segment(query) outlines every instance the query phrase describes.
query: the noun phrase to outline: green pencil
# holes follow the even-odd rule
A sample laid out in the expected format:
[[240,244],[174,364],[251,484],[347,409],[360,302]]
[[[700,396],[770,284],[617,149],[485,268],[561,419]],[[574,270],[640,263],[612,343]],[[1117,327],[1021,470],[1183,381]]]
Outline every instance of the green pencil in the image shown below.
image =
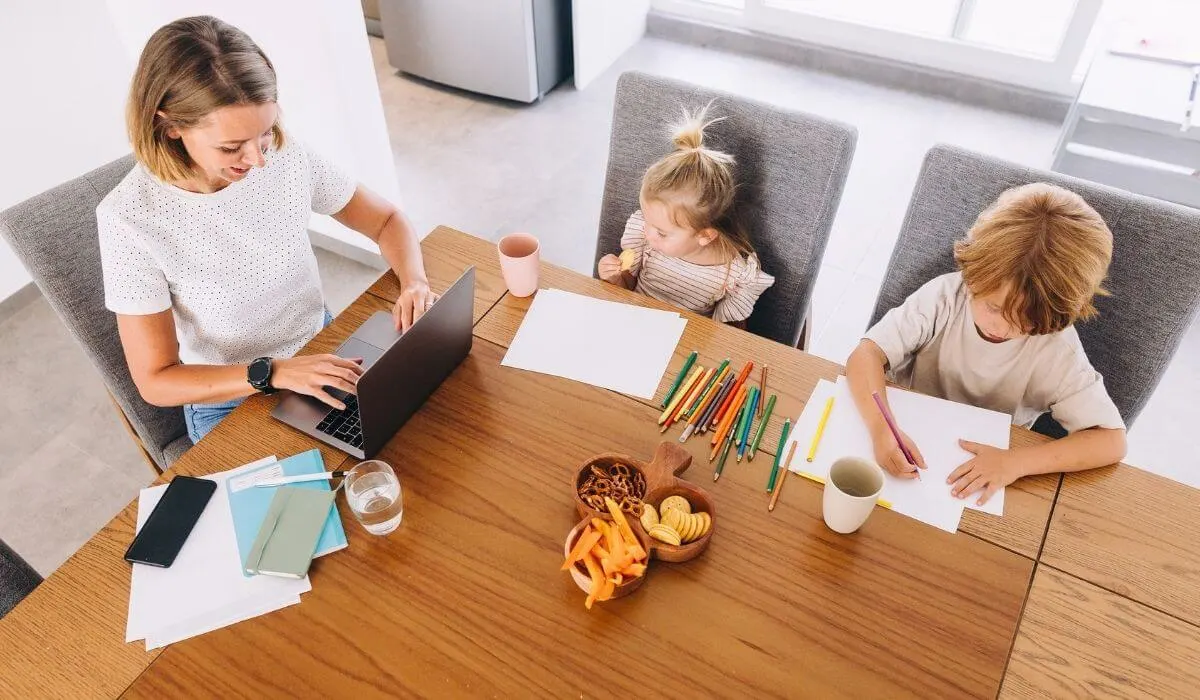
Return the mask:
[[727,457],[734,442],[733,437],[733,433],[731,430],[729,437],[726,441],[721,453],[713,478],[714,482],[718,480],[723,470]]
[[759,391],[759,387],[752,387],[745,416],[745,420],[740,434],[738,440],[737,461],[740,462],[749,446],[750,436],[756,413],[756,408],[761,399]]
[[750,450],[748,459],[752,461],[755,454],[759,447],[760,442],[765,432],[767,424],[771,417],[777,396],[773,393],[767,401],[765,410]]
[[756,387],[750,387],[736,420],[732,432],[735,444],[740,444],[742,435],[749,415],[748,411],[752,408],[753,397],[755,392]]
[[789,435],[791,424],[790,419],[785,419],[785,422],[781,430],[781,434],[766,490],[768,494],[774,490],[779,469],[780,462],[783,456],[783,449],[787,441]]
[[680,422],[687,422],[704,402],[714,384],[728,365],[730,361],[727,357],[718,367],[705,385],[704,389],[698,394],[693,402],[684,413],[680,416]]
[[666,408],[694,363],[698,355],[698,351],[693,350],[689,355],[679,373],[670,388],[660,407]]

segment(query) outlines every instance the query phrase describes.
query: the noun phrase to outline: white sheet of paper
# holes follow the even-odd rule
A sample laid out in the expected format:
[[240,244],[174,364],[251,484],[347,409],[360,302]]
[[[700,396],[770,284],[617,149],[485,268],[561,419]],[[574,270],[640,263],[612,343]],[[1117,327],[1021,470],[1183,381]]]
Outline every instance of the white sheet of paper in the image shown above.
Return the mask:
[[[289,604],[311,588],[308,578],[298,580],[263,576],[247,578],[243,576],[224,481],[230,476],[277,461],[272,456],[237,469],[208,476],[219,485],[172,566],[167,569],[134,563],[132,571],[126,641],[170,639],[176,641],[238,621],[234,618],[254,610],[260,614]],[[139,498],[137,529],[141,528],[167,487],[163,485],[141,490]]]
[[[956,532],[967,500],[953,497],[945,480],[956,467],[971,457],[956,444],[959,438],[1001,447],[1008,446],[1010,419],[1007,415],[889,387],[888,400],[897,421],[920,448],[928,466],[920,480],[899,479],[886,474],[882,498],[891,502],[894,510],[950,532]],[[825,479],[834,460],[848,455],[873,459],[873,451],[867,428],[858,413],[844,376],[836,383],[820,381],[796,424],[791,441],[797,442],[797,454],[791,466],[794,471],[808,472]],[[832,395],[835,402],[813,463],[806,462],[805,458],[826,401]],[[993,496],[984,510],[999,515],[1003,508],[1003,491]]]
[[596,299],[555,289],[539,290],[501,365],[571,379],[646,399],[652,399],[685,328],[686,320],[675,313]]
[[209,613],[157,630],[145,637],[146,651],[152,650],[246,620],[251,619],[300,602],[300,595],[279,597],[274,591],[270,596],[250,598],[239,602],[223,610]]

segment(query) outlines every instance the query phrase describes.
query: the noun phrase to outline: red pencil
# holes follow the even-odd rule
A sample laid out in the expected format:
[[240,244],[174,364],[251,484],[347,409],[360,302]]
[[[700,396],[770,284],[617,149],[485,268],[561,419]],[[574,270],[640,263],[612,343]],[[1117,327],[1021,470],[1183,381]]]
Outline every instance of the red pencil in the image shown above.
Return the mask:
[[[747,362],[740,372],[732,389],[722,405],[718,409],[714,415],[711,422],[711,427],[716,427],[724,420],[730,407],[753,368],[753,362]],[[716,444],[716,439],[712,444]]]

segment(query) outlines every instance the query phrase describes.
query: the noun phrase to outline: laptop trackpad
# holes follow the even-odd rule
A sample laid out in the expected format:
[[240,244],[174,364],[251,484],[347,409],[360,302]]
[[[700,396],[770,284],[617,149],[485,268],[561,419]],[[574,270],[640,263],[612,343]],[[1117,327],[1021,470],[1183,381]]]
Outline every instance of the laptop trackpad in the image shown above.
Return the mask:
[[374,364],[384,352],[384,350],[375,346],[362,341],[354,337],[350,337],[340,346],[336,352],[337,355],[344,358],[363,358],[362,366],[365,370]]

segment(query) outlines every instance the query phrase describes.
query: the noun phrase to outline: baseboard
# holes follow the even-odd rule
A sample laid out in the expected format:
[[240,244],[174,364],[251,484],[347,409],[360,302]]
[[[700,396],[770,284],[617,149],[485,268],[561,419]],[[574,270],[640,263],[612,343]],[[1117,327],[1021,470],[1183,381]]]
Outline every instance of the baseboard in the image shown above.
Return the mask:
[[31,281],[12,294],[0,301],[0,323],[3,323],[15,315],[33,301],[41,296],[39,288]]
[[309,229],[310,242],[315,246],[353,260],[383,272],[390,269],[382,256],[347,243],[322,233]]
[[655,11],[648,16],[647,33],[651,36],[773,60],[884,86],[949,98],[965,103],[1060,122],[1065,118],[1072,101],[1067,97],[1017,87],[963,75],[735,28],[708,23]]

